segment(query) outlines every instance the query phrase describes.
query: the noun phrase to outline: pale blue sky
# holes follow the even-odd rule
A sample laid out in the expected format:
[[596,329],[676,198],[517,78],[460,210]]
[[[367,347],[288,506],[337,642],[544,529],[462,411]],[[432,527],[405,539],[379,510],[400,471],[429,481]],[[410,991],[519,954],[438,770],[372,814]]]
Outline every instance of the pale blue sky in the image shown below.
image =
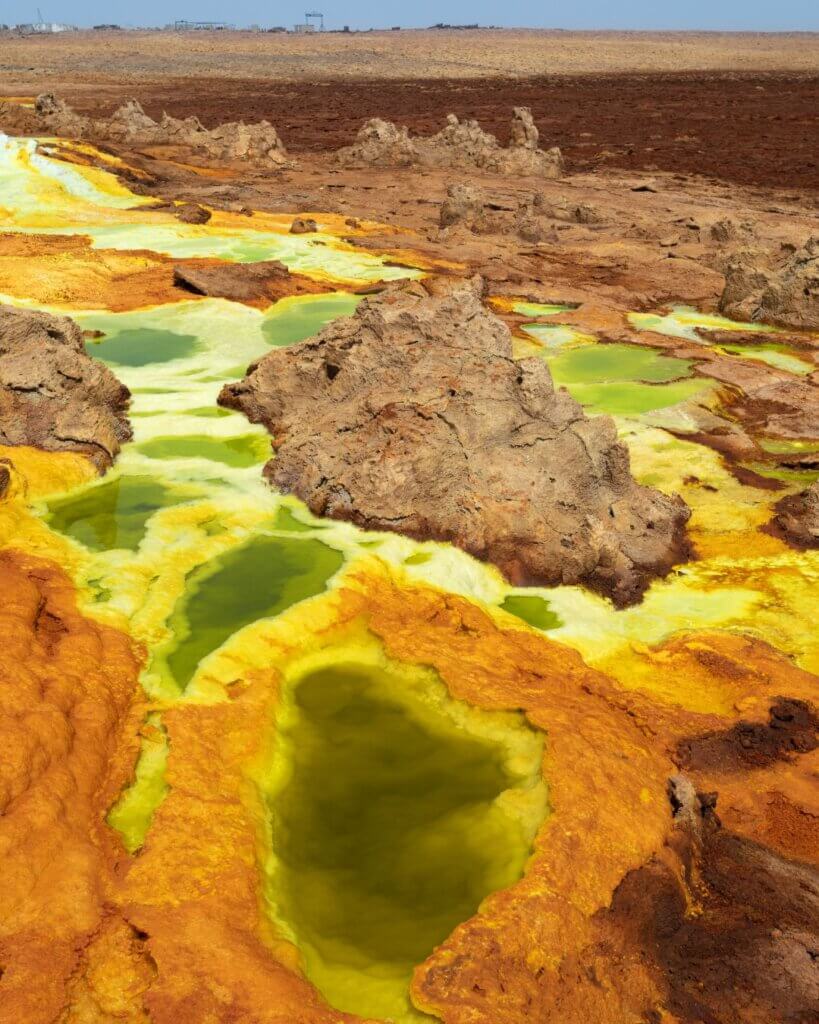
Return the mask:
[[227,20],[237,24],[287,25],[303,20],[305,8],[323,10],[327,27],[387,27],[393,25],[420,28],[437,22],[495,24],[509,26],[577,28],[757,30],[762,31],[819,31],[819,0],[679,0],[671,3],[658,0],[576,0],[571,5],[529,0],[508,0],[502,4],[485,0],[384,0],[337,0],[306,4],[303,0],[289,0],[285,3],[262,3],[257,0],[143,0],[137,5],[91,0],[0,0],[0,22],[11,23],[34,21],[38,4],[45,19],[87,25],[102,22],[149,25],[162,24],[176,19]]

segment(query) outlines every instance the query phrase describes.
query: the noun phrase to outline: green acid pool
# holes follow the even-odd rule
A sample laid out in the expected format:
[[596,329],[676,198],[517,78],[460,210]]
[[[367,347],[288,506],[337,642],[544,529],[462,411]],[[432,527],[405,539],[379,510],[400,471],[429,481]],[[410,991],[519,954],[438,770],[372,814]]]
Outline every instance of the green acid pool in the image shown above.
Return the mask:
[[268,795],[275,863],[269,894],[278,919],[286,923],[304,955],[307,975],[335,1007],[365,1016],[411,1022],[427,1019],[411,1007],[407,993],[412,970],[463,921],[475,913],[485,897],[521,878],[535,831],[546,812],[545,789],[540,778],[542,740],[518,715],[472,711],[446,697],[441,681],[388,668],[343,662],[309,671],[292,685],[278,720],[276,783]]

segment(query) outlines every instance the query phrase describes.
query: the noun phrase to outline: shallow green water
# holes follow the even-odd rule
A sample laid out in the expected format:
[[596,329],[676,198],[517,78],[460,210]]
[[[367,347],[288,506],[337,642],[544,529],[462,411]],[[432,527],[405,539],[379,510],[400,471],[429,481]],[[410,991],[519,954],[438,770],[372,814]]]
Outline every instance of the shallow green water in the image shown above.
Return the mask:
[[579,383],[609,381],[638,381],[664,383],[690,376],[692,363],[688,360],[668,357],[641,346],[615,343],[587,345],[559,353],[550,362],[550,368],[556,380],[568,383]]
[[543,353],[556,385],[566,387],[570,394],[592,414],[605,413],[624,416],[639,415],[676,404],[691,398],[713,387],[712,381],[692,376],[692,361],[665,356],[652,349],[637,345],[594,343]]
[[537,629],[546,630],[557,628],[563,624],[561,619],[551,608],[548,601],[535,595],[510,595],[503,602],[500,607],[509,613],[519,618]]
[[166,436],[154,438],[139,445],[139,451],[150,458],[162,460],[181,458],[202,458],[234,467],[245,467],[257,465],[270,454],[270,444],[266,439],[255,435],[221,438],[217,438],[205,435],[188,435],[183,437]]
[[577,304],[561,304],[539,303],[524,301],[513,303],[512,308],[513,312],[525,316],[549,316],[554,314],[571,310],[577,308]]
[[56,499],[47,504],[46,520],[51,528],[70,537],[94,552],[118,549],[136,550],[143,538],[148,520],[159,510],[193,497],[196,493],[190,489],[175,487],[146,475],[119,475],[65,497]]
[[360,296],[341,293],[315,297],[309,304],[284,306],[276,305],[265,315],[262,327],[262,333],[270,345],[277,347],[283,347],[300,341],[315,334],[329,322],[338,318],[352,315],[361,300]]
[[93,356],[112,366],[129,366],[133,367],[166,362],[187,357],[193,354],[197,348],[197,338],[193,335],[178,334],[174,332],[147,328],[145,329],[127,329],[113,333],[101,341],[89,342],[87,346],[89,353]]
[[[513,786],[532,786],[532,780],[509,771],[509,752],[500,742],[458,727],[443,707],[415,692],[386,670],[355,664],[339,664],[310,673],[295,684],[288,708],[278,724],[279,756],[287,766],[284,785],[269,800],[278,867],[273,894],[278,914],[291,927],[306,957],[308,975],[338,1009],[409,1022],[426,1018],[411,1009],[406,993],[412,967],[423,960],[458,924],[473,915],[485,895],[513,883],[521,874],[530,849],[532,830],[508,812],[499,797]],[[537,771],[541,744],[516,716],[503,716],[528,744],[528,771]],[[546,813],[542,797],[538,817]]]
[[200,567],[189,578],[185,593],[172,617],[171,624],[174,636],[173,648],[166,660],[169,671],[180,688],[186,687],[202,659],[222,645],[228,638],[245,626],[260,619],[274,616],[297,602],[320,593],[344,561],[342,554],[317,540],[259,536]]
[[[767,338],[783,333],[778,329],[762,323],[738,323],[714,314],[703,314],[689,307],[675,306],[669,314],[629,313],[629,321],[636,329],[651,331],[673,337],[683,338],[726,354],[762,362],[785,371],[802,375],[812,372],[817,367],[805,352],[791,345]],[[722,341],[718,344],[711,342],[701,331],[711,331],[752,333],[759,336],[759,342],[733,344]]]
[[793,347],[785,345],[767,344],[762,345],[752,344],[721,344],[719,349],[728,353],[756,361],[763,362],[778,369],[801,375],[806,375],[817,369],[817,365],[812,362],[806,357],[796,355]]

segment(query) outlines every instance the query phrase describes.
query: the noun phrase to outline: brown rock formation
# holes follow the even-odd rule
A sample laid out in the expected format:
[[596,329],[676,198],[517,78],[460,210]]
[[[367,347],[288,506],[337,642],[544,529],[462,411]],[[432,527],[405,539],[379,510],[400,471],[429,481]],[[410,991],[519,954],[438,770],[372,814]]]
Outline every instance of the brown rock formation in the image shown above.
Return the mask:
[[121,443],[130,439],[131,429],[126,414],[130,393],[106,366],[86,355],[80,328],[69,318],[0,305],[0,443],[8,445],[31,445],[48,450],[73,450],[85,454],[101,469],[109,468],[118,454]]
[[223,298],[255,305],[267,305],[287,296],[303,294],[318,294],[332,289],[332,285],[325,285],[290,273],[285,265],[273,260],[247,264],[218,262],[197,264],[192,261],[174,266],[174,282],[176,286],[197,294]]
[[187,203],[175,208],[175,215],[177,219],[184,223],[197,225],[206,223],[211,219],[212,215],[210,211],[200,205],[191,203]]
[[794,547],[801,549],[810,548],[819,548],[819,480],[800,493],[786,497],[775,505],[775,515],[768,527],[769,531],[781,537]]
[[411,536],[452,542],[478,557],[494,562],[515,582],[551,585],[585,583],[624,605],[639,598],[653,576],[664,574],[688,552],[683,530],[689,514],[683,502],[636,484],[630,473],[628,456],[609,417],[588,418],[567,392],[555,391],[547,366],[539,359],[512,360],[511,334],[501,320],[484,310],[474,281],[441,296],[431,296],[417,284],[362,303],[354,317],[334,323],[315,338],[263,357],[242,381],[223,388],[220,404],[243,410],[252,422],[264,422],[276,439],[277,455],[264,470],[274,486],[303,498],[314,513]]
[[288,157],[275,128],[266,121],[250,125],[239,122],[231,122],[207,130],[196,117],[177,119],[164,114],[159,123],[146,115],[138,101],[131,99],[122,104],[110,118],[94,120],[77,114],[61,99],[48,92],[36,97],[35,112],[42,124],[58,135],[70,138],[107,139],[115,142],[142,145],[177,145],[200,151],[211,160],[219,162],[243,161],[266,166],[284,166],[289,164]]
[[407,129],[378,119],[369,120],[361,129],[354,144],[337,151],[336,160],[344,166],[404,166],[417,165],[440,168],[479,169],[504,175],[558,178],[563,174],[563,163],[560,149],[553,148],[545,152],[538,148],[538,131],[527,108],[515,108],[509,148],[501,147],[494,135],[484,132],[476,120],[460,121],[456,115],[449,114],[444,128],[434,136],[410,138]]
[[547,201],[543,195],[538,193],[533,197],[532,204],[536,212],[541,216],[551,219],[570,223],[585,224],[594,224],[603,223],[605,219],[599,209],[592,204],[584,202],[577,202],[567,198],[554,202]]
[[446,228],[456,225],[461,225],[472,228],[483,220],[484,210],[484,202],[478,191],[470,186],[459,183],[455,183],[447,187],[447,195],[441,206],[439,216],[439,224],[441,228]]
[[298,234],[313,233],[317,231],[318,227],[316,221],[311,218],[296,217],[292,222],[289,231],[292,234]]
[[673,826],[664,850],[640,868],[628,874],[616,890],[610,908],[596,916],[599,954],[607,950],[611,966],[638,958],[667,990],[666,1006],[680,1022],[709,1021],[713,1024],[766,1021],[810,1022],[819,1003],[819,969],[815,953],[819,927],[819,874],[814,867],[784,858],[723,828],[715,811],[717,795],[696,793],[689,779],[679,776],[670,780],[669,792],[674,812]]
[[760,321],[801,330],[819,330],[819,236],[812,236],[801,249],[779,259],[759,250],[749,249],[740,250],[730,257],[725,268],[725,287],[719,303],[720,311],[738,320]]

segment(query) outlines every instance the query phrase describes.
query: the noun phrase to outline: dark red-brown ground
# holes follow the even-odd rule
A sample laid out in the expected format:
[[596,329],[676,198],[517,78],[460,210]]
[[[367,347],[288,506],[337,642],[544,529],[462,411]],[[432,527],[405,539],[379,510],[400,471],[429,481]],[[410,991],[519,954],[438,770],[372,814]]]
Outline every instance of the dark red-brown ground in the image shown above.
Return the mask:
[[408,125],[414,133],[437,132],[448,112],[474,117],[504,142],[513,105],[531,106],[545,145],[560,145],[572,170],[582,170],[602,164],[641,171],[662,170],[706,176],[751,185],[819,191],[819,75],[688,73],[503,79],[286,81],[218,79],[190,79],[132,83],[117,88],[102,85],[92,100],[87,92],[65,90],[66,97],[85,112],[109,112],[125,95],[136,94],[152,117],[165,111],[176,116],[195,114],[209,127],[226,120],[271,120],[293,152],[334,149],[350,143],[364,119],[376,116]]

